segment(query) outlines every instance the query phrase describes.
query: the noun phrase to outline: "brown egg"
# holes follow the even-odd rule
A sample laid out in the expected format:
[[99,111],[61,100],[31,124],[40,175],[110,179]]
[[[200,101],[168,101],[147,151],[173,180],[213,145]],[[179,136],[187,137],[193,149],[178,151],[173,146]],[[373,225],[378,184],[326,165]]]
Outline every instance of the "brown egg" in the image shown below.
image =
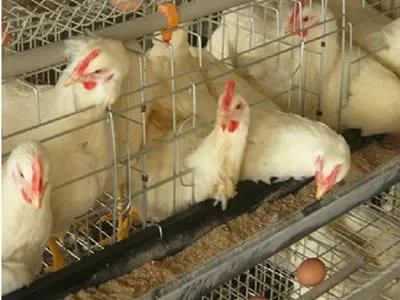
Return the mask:
[[247,299],[249,300],[267,300],[267,299],[261,296],[253,296],[249,298]]
[[314,286],[320,283],[325,279],[326,273],[326,267],[324,263],[320,259],[316,258],[309,258],[302,262],[297,269],[296,275],[298,282],[304,286],[309,287]]

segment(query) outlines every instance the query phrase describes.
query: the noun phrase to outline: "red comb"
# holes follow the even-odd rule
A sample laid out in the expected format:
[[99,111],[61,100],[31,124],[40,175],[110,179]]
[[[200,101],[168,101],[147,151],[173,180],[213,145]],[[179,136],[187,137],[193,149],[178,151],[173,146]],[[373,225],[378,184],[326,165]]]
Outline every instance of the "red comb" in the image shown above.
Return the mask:
[[42,192],[42,171],[40,158],[37,154],[33,159],[32,164],[32,169],[33,173],[32,180],[32,190],[35,191]]
[[324,181],[327,183],[331,184],[335,182],[333,181],[336,181],[336,178],[341,169],[342,165],[336,165],[329,175],[328,175]]
[[82,75],[86,70],[91,62],[101,53],[100,49],[94,49],[81,61],[75,69],[74,72],[78,73],[78,75]]
[[231,79],[232,80],[228,80],[225,85],[224,96],[222,101],[222,105],[221,109],[224,110],[230,110],[232,102],[233,95],[236,84],[236,82],[235,81]]
[[291,16],[289,20],[289,24],[292,25],[299,14],[300,12],[300,6],[304,6],[304,2],[305,2],[304,0],[300,0],[300,4],[299,6],[296,2],[295,4],[295,8],[294,8]]

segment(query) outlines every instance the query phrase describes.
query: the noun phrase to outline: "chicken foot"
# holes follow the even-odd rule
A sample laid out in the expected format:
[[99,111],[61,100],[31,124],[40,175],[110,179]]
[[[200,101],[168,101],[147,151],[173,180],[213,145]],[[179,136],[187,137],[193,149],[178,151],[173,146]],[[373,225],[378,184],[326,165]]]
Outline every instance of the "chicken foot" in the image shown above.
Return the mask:
[[66,263],[63,255],[61,251],[61,250],[57,244],[57,238],[52,236],[49,240],[48,245],[49,248],[51,252],[53,260],[53,264],[52,265],[45,268],[44,271],[46,273],[53,273],[58,271],[66,266]]
[[[130,228],[131,228],[134,221],[142,222],[141,216],[132,206],[129,211],[128,216],[122,214],[124,207],[123,205],[118,205],[117,209],[120,214],[118,219],[117,242],[125,239],[128,237]],[[125,198],[124,197],[125,184],[120,184],[118,191],[118,202]],[[108,221],[113,221],[113,213],[109,213],[106,215],[101,217],[97,223]],[[105,247],[106,245],[110,245],[111,241],[111,237],[108,237],[99,242],[101,246]]]
[[228,200],[232,198],[237,194],[236,189],[234,182],[234,180],[229,176],[221,176],[219,181],[214,187],[214,193],[213,197],[216,201],[215,200],[214,206],[215,206],[220,202],[221,202],[222,210],[226,210],[226,209],[228,205]]
[[238,171],[233,169],[232,165],[228,159],[225,159],[222,166],[222,171],[219,177],[219,180],[214,187],[214,196],[215,201],[214,206],[221,202],[222,210],[226,210],[228,204],[228,200],[232,198],[237,195],[236,189],[236,185],[237,179],[234,174],[238,174]]

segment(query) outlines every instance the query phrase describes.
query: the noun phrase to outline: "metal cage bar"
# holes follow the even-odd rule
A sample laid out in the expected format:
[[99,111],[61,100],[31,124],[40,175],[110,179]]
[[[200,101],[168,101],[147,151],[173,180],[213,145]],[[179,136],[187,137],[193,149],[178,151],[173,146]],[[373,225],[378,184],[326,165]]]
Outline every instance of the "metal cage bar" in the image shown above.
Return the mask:
[[306,235],[327,224],[331,221],[378,194],[399,181],[400,177],[400,160],[398,159],[381,167],[375,171],[345,187],[339,192],[331,195],[320,201],[314,203],[295,214],[266,229],[239,246],[216,257],[207,263],[185,274],[180,278],[155,289],[144,295],[139,299],[196,299],[209,293],[214,288],[244,271],[250,266],[253,266],[282,250]]

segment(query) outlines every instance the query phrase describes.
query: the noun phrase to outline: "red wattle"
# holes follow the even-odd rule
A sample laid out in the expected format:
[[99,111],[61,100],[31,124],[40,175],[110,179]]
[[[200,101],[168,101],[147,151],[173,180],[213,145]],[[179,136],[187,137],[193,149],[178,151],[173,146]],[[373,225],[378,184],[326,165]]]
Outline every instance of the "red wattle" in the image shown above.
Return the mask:
[[232,121],[234,120],[230,121],[228,129],[228,132],[233,133],[238,128],[239,124],[239,122],[237,121]]
[[90,90],[94,89],[97,85],[98,84],[94,81],[85,81],[84,83],[83,81],[83,85],[86,90]]
[[32,200],[31,199],[25,190],[22,188],[21,191],[21,193],[24,199],[27,203],[32,203]]

